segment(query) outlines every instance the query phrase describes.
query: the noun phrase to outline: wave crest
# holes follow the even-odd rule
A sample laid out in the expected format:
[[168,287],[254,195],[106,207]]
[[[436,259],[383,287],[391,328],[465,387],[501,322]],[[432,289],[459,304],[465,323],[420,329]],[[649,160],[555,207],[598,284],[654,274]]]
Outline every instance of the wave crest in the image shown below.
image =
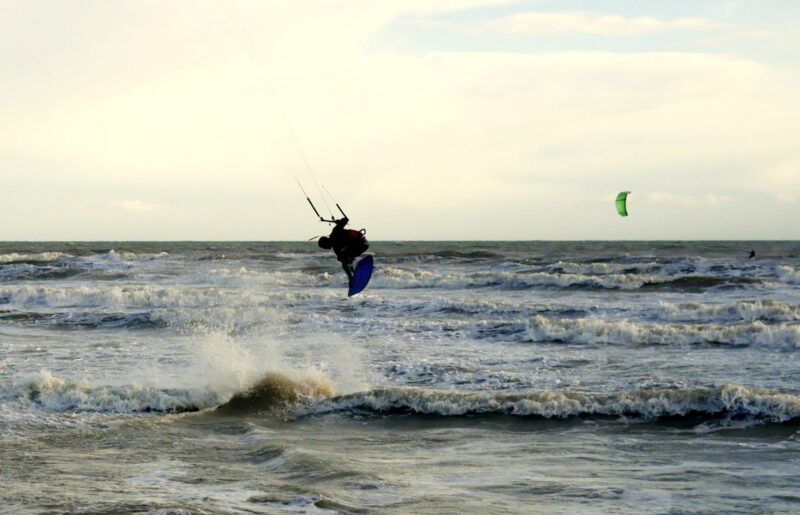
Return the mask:
[[705,418],[725,416],[756,419],[772,422],[786,422],[800,418],[800,396],[762,391],[736,385],[725,385],[715,388],[683,390],[644,390],[620,392],[608,395],[599,394],[563,393],[549,391],[513,394],[466,393],[394,388],[381,389],[340,397],[315,404],[303,414],[316,415],[331,412],[362,412],[389,413],[393,412],[445,416],[484,415],[506,415],[550,418],[565,418],[598,416],[635,417],[651,421],[662,419],[697,417]]
[[691,302],[679,304],[671,304],[662,302],[660,312],[667,320],[694,322],[744,321],[790,322],[800,321],[800,305],[784,302],[769,300],[762,301],[741,301],[736,303],[719,305]]
[[268,410],[285,407],[300,403],[308,403],[332,397],[335,393],[333,388],[326,378],[318,374],[308,374],[302,377],[291,377],[283,373],[270,372],[263,379],[245,391],[237,393],[227,402],[218,408],[221,412],[232,413],[237,413]]
[[61,252],[56,252],[22,253],[13,252],[5,254],[0,254],[0,264],[33,264],[46,263],[58,260],[65,257],[72,257],[71,255]]
[[758,321],[740,325],[723,326],[715,325],[670,325],[634,323],[626,320],[610,321],[595,319],[561,319],[551,320],[536,314],[528,325],[527,332],[528,341],[582,344],[611,344],[634,345],[650,344],[671,345],[710,344],[738,346],[759,346],[790,350],[800,347],[800,325],[768,325]]
[[152,387],[132,385],[116,386],[92,386],[86,381],[76,382],[64,380],[54,376],[48,370],[43,370],[35,377],[24,381],[0,394],[0,398],[12,400],[24,405],[35,405],[48,411],[63,412],[78,412],[138,413],[149,412],[178,413],[196,411],[217,405],[220,401],[217,394],[208,390],[198,391],[183,389],[161,389]]
[[402,268],[386,267],[381,269],[374,279],[374,286],[399,289],[412,288],[446,288],[450,289],[499,287],[504,289],[519,290],[540,288],[549,289],[615,289],[634,290],[640,288],[648,281],[657,281],[657,277],[632,274],[606,275],[558,274],[539,272],[482,271],[465,274],[456,272],[436,273],[424,270],[409,270]]
[[273,410],[311,403],[333,397],[335,393],[333,386],[320,372],[310,372],[293,376],[284,373],[270,372],[255,384],[229,398],[211,389],[162,388],[134,385],[110,386],[92,386],[86,381],[75,382],[62,379],[43,369],[36,375],[0,392],[0,399],[55,412],[155,413],[178,413],[198,411],[216,407],[223,413],[230,414]]

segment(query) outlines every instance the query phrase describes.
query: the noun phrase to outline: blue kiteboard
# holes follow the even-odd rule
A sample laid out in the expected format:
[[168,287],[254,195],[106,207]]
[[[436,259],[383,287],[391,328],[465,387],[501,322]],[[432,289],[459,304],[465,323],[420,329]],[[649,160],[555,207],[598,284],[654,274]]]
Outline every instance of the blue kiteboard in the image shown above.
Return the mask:
[[348,293],[348,296],[356,295],[365,289],[371,277],[373,270],[373,259],[371,255],[367,255],[359,261],[355,269]]

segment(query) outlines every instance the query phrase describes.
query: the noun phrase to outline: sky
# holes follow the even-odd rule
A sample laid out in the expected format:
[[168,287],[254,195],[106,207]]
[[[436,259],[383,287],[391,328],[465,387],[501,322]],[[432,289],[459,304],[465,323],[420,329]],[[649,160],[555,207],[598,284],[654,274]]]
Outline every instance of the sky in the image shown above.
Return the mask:
[[[326,218],[338,200],[356,228],[366,228],[370,240],[800,239],[800,1],[656,1],[355,0],[347,1],[187,0],[0,0],[0,229],[0,240],[304,240],[330,230],[316,219],[298,185],[298,180]],[[622,190],[630,191],[627,219],[616,214],[613,198]]]

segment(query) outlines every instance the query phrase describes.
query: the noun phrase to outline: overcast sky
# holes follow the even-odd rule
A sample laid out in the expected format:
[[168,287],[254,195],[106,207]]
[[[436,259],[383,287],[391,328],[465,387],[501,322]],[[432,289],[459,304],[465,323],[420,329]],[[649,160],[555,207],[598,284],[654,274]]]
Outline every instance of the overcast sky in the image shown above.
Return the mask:
[[[325,216],[329,215],[313,177],[341,203],[356,228],[366,227],[370,239],[799,239],[800,225],[800,1],[600,1],[398,0],[394,1],[138,0],[134,1],[0,0],[0,240],[301,240],[328,230],[316,220],[294,179],[300,181]],[[614,196],[629,189],[628,219],[615,214]]]

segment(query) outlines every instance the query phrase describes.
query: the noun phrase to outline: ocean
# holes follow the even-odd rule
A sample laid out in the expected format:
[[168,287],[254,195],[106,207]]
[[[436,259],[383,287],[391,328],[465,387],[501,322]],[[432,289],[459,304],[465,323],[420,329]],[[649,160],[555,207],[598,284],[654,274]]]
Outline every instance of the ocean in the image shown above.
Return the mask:
[[532,242],[370,242],[376,270],[366,291],[348,299],[346,278],[334,256],[310,242],[124,242],[0,243],[0,510],[12,513],[528,513],[732,513],[800,512],[800,242],[667,241],[651,242]]

